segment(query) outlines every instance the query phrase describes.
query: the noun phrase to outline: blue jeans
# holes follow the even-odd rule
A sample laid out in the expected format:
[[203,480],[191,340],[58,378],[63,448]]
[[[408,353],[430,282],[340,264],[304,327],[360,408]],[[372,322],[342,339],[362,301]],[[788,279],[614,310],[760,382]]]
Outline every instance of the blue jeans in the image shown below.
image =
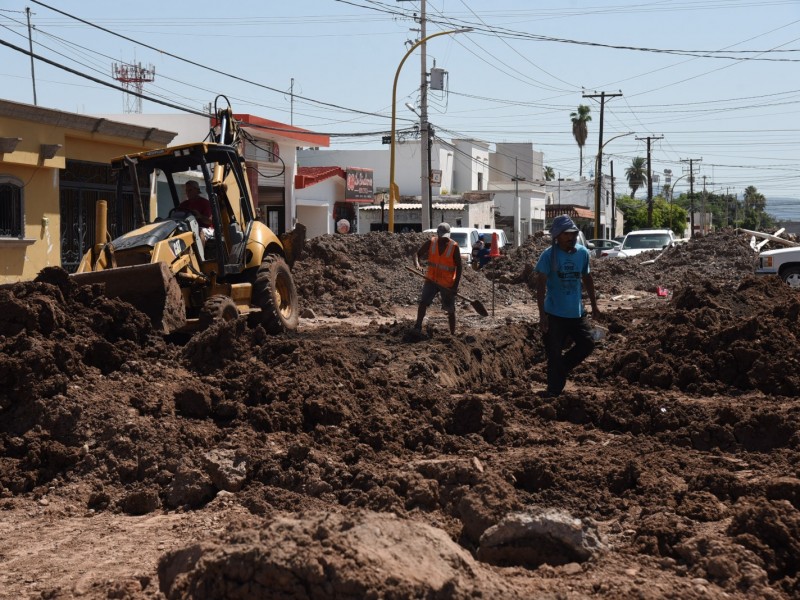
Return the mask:
[[[587,315],[579,318],[565,318],[547,314],[548,324],[548,330],[544,337],[545,348],[547,359],[547,391],[553,394],[560,394],[564,389],[568,374],[594,351],[594,343]],[[569,337],[575,344],[565,353],[561,353]]]

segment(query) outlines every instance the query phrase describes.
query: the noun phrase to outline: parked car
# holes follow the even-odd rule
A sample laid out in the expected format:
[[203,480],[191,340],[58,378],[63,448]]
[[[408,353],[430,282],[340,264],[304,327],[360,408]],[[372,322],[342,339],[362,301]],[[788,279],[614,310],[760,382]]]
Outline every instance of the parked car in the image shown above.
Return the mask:
[[491,244],[493,232],[498,234],[498,248],[502,250],[503,247],[509,244],[505,231],[502,229],[481,229],[479,233],[485,235],[485,240],[487,244]]
[[[483,231],[473,228],[451,227],[450,238],[458,243],[464,266],[472,263],[472,246],[477,242],[479,233]],[[436,229],[427,229],[422,233],[436,234]]]
[[617,252],[609,251],[607,257],[625,258],[637,255],[650,250],[662,250],[674,244],[676,239],[671,229],[654,229],[652,230],[639,230],[630,232],[626,235],[621,247]]
[[765,274],[776,275],[792,288],[800,290],[800,247],[784,247],[782,248],[766,250],[759,253],[756,263],[755,273],[759,275]]
[[622,246],[621,242],[609,239],[592,239],[587,242],[594,244],[594,250],[593,255],[599,258],[608,256],[605,252],[610,250],[614,250],[618,251]]

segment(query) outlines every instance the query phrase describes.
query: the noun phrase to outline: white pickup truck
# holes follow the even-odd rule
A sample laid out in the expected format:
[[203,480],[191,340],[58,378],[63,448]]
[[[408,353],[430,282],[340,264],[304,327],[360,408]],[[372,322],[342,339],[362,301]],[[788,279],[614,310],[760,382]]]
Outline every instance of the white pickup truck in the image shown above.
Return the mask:
[[[755,269],[755,274],[776,275],[794,289],[800,289],[800,244],[786,240],[777,236],[763,233],[740,229],[740,231],[753,235],[752,245],[757,251],[768,241],[777,242],[786,247],[775,249],[760,251],[756,260]],[[755,244],[755,237],[759,237],[763,240],[760,244]],[[783,230],[776,232],[780,234]]]
[[800,289],[800,247],[787,247],[759,252],[755,270],[755,274],[770,274],[777,275],[791,287],[796,289]]

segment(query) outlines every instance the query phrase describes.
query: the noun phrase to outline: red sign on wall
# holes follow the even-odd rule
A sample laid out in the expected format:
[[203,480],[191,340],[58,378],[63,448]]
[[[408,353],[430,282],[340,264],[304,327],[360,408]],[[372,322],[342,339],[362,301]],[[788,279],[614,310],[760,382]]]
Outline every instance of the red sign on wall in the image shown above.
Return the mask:
[[373,170],[371,169],[348,167],[346,173],[345,200],[366,201],[373,201],[374,195]]

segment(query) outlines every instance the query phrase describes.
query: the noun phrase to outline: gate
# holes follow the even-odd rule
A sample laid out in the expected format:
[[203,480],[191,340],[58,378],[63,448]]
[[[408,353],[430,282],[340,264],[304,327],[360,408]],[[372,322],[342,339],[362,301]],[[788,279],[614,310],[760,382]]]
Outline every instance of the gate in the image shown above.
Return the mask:
[[95,219],[95,204],[100,199],[108,201],[108,230],[111,240],[133,229],[135,225],[133,196],[132,189],[125,190],[123,205],[118,207],[116,201],[116,178],[110,165],[77,161],[67,160],[65,169],[60,172],[61,259],[62,268],[71,273],[79,266],[82,257],[90,248],[94,241]]

